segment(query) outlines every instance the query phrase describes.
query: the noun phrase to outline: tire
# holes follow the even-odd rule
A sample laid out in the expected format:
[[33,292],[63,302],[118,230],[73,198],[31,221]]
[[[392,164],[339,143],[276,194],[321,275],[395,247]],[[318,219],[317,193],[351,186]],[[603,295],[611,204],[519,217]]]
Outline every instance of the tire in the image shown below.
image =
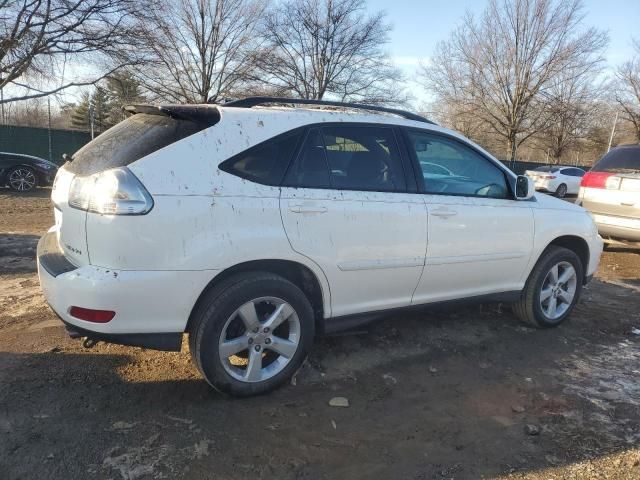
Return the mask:
[[35,171],[31,168],[27,166],[16,166],[9,170],[6,176],[7,185],[13,190],[20,193],[32,191],[37,185],[37,177]]
[[557,189],[555,195],[559,198],[563,198],[566,196],[567,192],[567,185],[563,183],[564,184],[560,184]]
[[[289,380],[301,366],[313,343],[315,322],[312,307],[306,296],[297,286],[280,276],[266,272],[247,272],[230,277],[208,292],[194,313],[189,331],[189,345],[192,359],[207,382],[218,391],[240,397],[259,395],[273,390]],[[278,311],[282,314],[274,315]]]
[[[572,251],[563,247],[551,246],[544,251],[530,275],[526,283],[520,299],[513,307],[516,315],[523,321],[534,327],[543,328],[555,327],[561,323],[570,315],[578,300],[581,292],[584,275],[584,268],[578,256]],[[559,287],[554,283],[552,269],[558,268],[557,275],[561,281],[565,275],[569,278],[566,282],[561,282]],[[556,305],[555,312],[551,307],[554,300]]]

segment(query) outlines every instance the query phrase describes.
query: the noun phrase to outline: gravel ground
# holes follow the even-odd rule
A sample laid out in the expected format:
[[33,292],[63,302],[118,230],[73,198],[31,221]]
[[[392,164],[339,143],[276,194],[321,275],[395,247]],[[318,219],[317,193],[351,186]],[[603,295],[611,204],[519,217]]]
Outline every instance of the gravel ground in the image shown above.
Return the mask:
[[[482,478],[517,479],[640,479],[640,336],[632,332],[640,326],[640,253],[632,250],[606,251],[596,280],[588,286],[574,315],[558,329],[539,331],[520,325],[507,306],[495,304],[393,316],[351,334],[317,339],[312,356],[289,386],[264,397],[241,400],[226,398],[210,390],[191,364],[186,344],[181,353],[166,353],[101,344],[88,351],[68,337],[40,294],[33,258],[38,237],[53,223],[47,189],[21,196],[0,190],[0,479],[205,479],[277,478],[282,479],[395,478],[399,479]],[[337,396],[349,399],[348,408],[332,407],[328,401]]]

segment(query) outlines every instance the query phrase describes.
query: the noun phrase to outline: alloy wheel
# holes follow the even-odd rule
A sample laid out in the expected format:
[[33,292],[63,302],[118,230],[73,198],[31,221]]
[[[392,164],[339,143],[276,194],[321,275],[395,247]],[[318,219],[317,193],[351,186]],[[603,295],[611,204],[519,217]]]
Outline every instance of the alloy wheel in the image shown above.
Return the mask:
[[36,179],[33,171],[27,168],[15,168],[9,175],[8,181],[11,188],[17,191],[28,191],[34,188],[36,183]]
[[577,290],[577,274],[575,269],[571,263],[563,261],[554,265],[549,271],[544,279],[540,293],[540,304],[543,313],[549,320],[557,320],[565,314],[572,304]]
[[235,311],[226,322],[220,335],[218,348],[220,359],[226,372],[237,380],[245,382],[260,382],[273,377],[283,370],[297,351],[300,341],[300,321],[297,314],[291,305],[282,299],[274,297],[260,297],[247,302]]

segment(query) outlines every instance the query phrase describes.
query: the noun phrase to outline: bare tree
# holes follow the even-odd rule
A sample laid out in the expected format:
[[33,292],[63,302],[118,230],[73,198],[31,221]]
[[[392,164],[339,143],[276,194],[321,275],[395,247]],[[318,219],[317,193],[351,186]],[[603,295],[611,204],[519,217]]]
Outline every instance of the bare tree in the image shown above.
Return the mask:
[[143,52],[148,65],[143,69],[138,69],[135,74],[144,86],[162,100],[175,102],[200,103],[214,102],[222,97],[228,96],[246,78],[251,67],[249,59],[257,45],[256,27],[264,9],[264,2],[260,0],[178,0],[167,4],[165,8],[154,13],[152,21],[139,26]]
[[635,40],[634,45],[635,53],[634,58],[626,62],[619,67],[616,74],[617,80],[617,86],[615,94],[616,101],[622,109],[624,119],[630,123],[633,127],[637,141],[640,142],[640,40]]
[[555,78],[568,71],[577,76],[590,75],[603,61],[602,52],[607,43],[607,35],[593,28],[582,30],[583,13],[581,0],[491,0],[483,13],[477,20],[471,13],[465,16],[462,25],[453,32],[448,40],[439,44],[431,64],[422,68],[426,84],[440,100],[463,106],[465,111],[480,118],[496,136],[506,142],[510,159],[515,160],[518,146],[545,127],[552,117],[545,104],[543,93],[551,87]]
[[581,75],[569,70],[565,70],[552,79],[548,88],[542,93],[549,120],[542,132],[543,142],[548,149],[550,156],[557,163],[570,150],[578,145],[580,140],[586,137],[595,117],[600,110],[601,86],[592,81],[591,76]]
[[[0,0],[0,90],[8,86],[16,87],[22,93],[4,98],[1,103],[45,96],[73,86],[93,84],[121,67],[121,63],[113,61],[123,50],[135,46],[135,35],[132,31],[133,19],[144,13],[152,0]],[[67,63],[74,61],[90,64],[92,73],[66,81],[64,73]],[[109,64],[108,68],[95,68],[100,59]],[[53,84],[50,78],[63,79]]]
[[256,59],[261,79],[282,92],[308,99],[321,99],[328,95],[332,95],[342,100],[365,101],[372,103],[391,103],[399,99],[397,82],[401,77],[382,47],[388,42],[389,25],[385,23],[383,13],[367,15],[364,0],[286,0],[268,11],[263,22],[262,29],[266,44]]

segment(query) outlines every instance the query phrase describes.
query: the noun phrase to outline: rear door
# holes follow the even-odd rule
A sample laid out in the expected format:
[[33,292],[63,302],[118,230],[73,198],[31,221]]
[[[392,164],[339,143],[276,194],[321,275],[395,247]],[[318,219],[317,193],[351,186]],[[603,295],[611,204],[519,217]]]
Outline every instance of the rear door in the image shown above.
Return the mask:
[[282,188],[280,205],[283,223],[293,249],[315,261],[326,274],[331,289],[332,315],[337,316],[409,305],[423,268],[427,238],[427,222],[426,209],[421,196],[407,192],[407,177],[394,129],[385,126],[363,125],[341,125],[310,128],[298,156],[289,169]]
[[533,217],[529,202],[513,200],[504,171],[486,157],[459,140],[432,132],[417,130],[408,130],[406,137],[420,179],[418,188],[422,191],[429,215],[428,230],[428,245],[425,268],[413,300],[416,304],[462,298],[522,289],[521,280],[529,261],[533,245],[534,230]]

